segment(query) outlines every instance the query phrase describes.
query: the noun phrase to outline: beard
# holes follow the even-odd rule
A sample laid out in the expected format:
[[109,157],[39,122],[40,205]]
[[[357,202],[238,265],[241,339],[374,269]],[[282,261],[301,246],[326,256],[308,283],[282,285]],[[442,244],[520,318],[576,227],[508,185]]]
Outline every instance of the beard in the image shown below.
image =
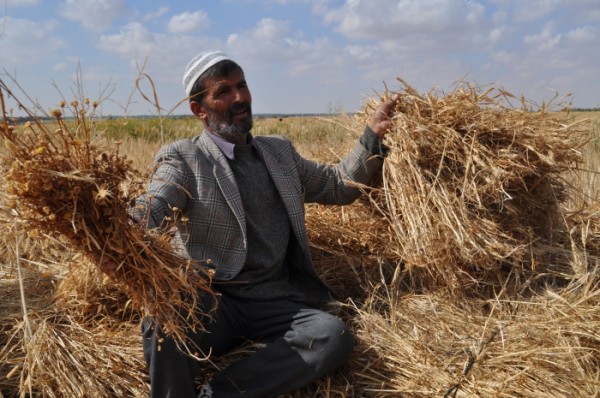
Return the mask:
[[[241,104],[234,104],[223,114],[218,113],[212,109],[208,108],[208,127],[211,132],[227,140],[232,140],[238,137],[243,136],[250,132],[253,126],[253,120],[251,106],[248,102]],[[249,115],[242,120],[237,122],[236,123],[235,116],[241,111],[247,111]]]

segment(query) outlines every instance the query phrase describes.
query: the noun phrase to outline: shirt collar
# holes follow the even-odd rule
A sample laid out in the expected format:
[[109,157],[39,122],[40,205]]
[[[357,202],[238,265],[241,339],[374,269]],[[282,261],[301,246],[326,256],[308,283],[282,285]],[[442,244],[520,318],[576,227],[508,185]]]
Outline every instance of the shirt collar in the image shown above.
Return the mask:
[[[204,130],[220,149],[227,159],[231,160],[235,159],[234,158],[234,152],[235,144],[232,143],[213,133],[208,130]],[[254,145],[254,140],[252,135],[248,132],[248,140],[247,144]]]

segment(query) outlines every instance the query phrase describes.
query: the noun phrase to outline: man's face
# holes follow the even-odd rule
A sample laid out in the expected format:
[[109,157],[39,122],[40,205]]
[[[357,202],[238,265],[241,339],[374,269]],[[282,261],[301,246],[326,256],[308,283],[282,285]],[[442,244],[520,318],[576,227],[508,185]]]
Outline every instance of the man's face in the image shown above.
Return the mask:
[[236,71],[225,77],[219,77],[212,79],[208,79],[205,83],[206,91],[202,102],[192,106],[193,112],[204,121],[211,132],[229,141],[236,142],[241,142],[250,131],[253,125],[253,119],[251,109],[251,95],[246,81],[242,71]]

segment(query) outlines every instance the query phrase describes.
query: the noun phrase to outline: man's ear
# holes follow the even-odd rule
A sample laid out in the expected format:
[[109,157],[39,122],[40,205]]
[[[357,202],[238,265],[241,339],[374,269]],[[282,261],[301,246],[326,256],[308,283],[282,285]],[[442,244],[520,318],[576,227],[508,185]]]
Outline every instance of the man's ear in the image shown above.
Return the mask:
[[208,115],[204,108],[199,102],[195,101],[191,101],[190,104],[190,109],[194,115],[200,119],[205,123],[208,119]]

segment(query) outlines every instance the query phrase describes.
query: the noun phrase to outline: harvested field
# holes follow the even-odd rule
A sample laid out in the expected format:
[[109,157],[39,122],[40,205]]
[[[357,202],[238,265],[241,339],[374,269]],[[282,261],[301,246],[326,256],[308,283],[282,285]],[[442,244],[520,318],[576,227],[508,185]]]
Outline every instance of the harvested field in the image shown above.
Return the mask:
[[[600,208],[595,178],[599,170],[597,140],[600,133],[600,115],[559,113],[550,108],[535,109],[499,89],[484,90],[463,84],[450,93],[419,93],[401,81],[399,110],[386,143],[391,149],[377,188],[365,190],[366,196],[352,205],[339,207],[308,205],[307,220],[314,259],[320,275],[339,294],[341,316],[349,322],[358,342],[348,365],[288,397],[477,397],[484,396],[587,397],[600,396],[600,286],[599,282]],[[88,250],[65,232],[43,229],[43,219],[16,217],[11,200],[25,200],[9,192],[14,150],[2,145],[3,170],[0,225],[4,237],[0,244],[0,396],[87,397],[142,397],[149,393],[138,322],[144,313],[141,302],[132,298],[127,286],[99,273]],[[303,154],[330,163],[352,145],[378,98],[365,103],[364,114],[332,120],[258,121],[256,132],[312,127],[293,139]],[[223,357],[203,361],[199,384],[217,370],[256,347],[251,343]],[[132,161],[138,171],[152,161],[124,148],[157,147],[138,138],[133,145],[125,138],[118,154]],[[89,126],[101,146],[102,123]],[[28,156],[39,146],[35,140],[18,144],[28,146]],[[4,141],[10,140],[4,119]],[[329,141],[327,135],[343,138]],[[311,141],[312,131],[320,137]],[[146,172],[130,172],[139,177]]]

